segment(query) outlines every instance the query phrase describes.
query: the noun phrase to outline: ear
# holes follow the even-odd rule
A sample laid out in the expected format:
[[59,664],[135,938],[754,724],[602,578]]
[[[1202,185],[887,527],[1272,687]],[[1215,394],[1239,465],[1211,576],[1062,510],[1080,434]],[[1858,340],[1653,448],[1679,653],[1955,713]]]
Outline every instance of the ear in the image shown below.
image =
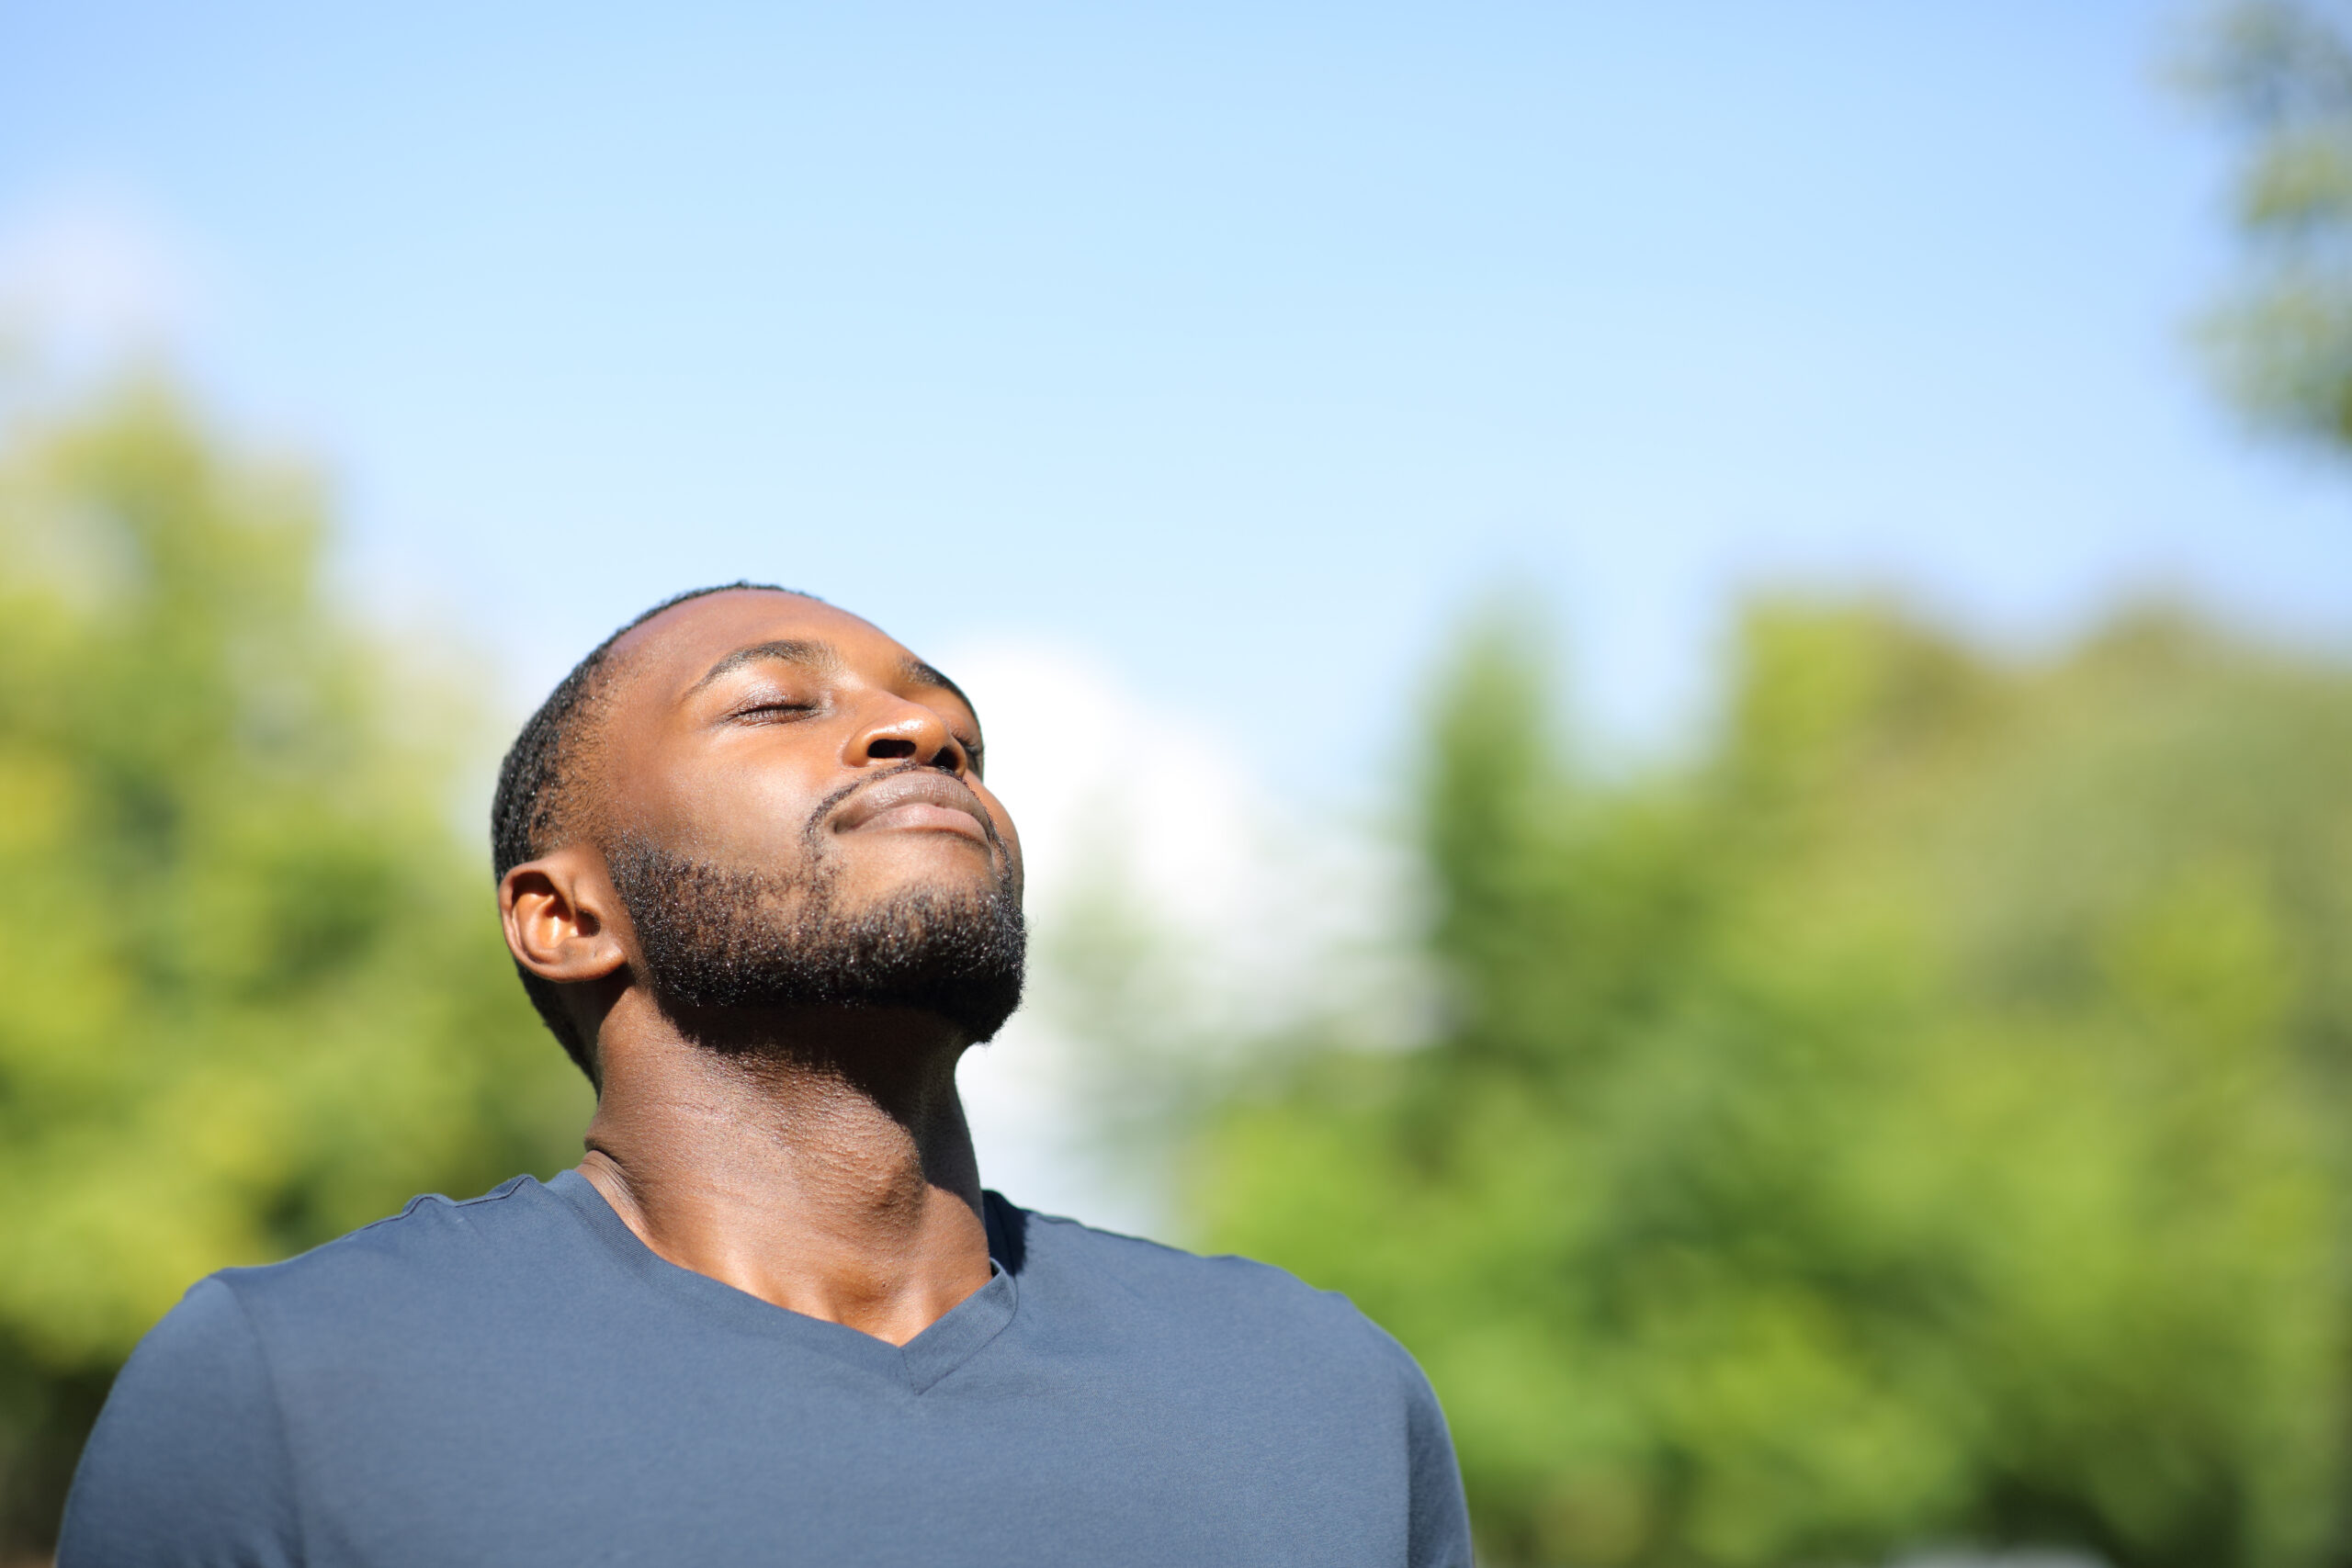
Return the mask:
[[517,964],[548,982],[567,985],[601,980],[613,975],[628,962],[622,936],[627,921],[598,855],[576,844],[514,867],[500,881],[499,900],[506,943]]

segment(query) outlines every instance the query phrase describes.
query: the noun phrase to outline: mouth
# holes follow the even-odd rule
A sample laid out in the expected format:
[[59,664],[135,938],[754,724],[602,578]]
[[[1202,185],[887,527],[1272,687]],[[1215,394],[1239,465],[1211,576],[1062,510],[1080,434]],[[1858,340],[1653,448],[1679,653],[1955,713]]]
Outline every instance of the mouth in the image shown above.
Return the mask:
[[924,831],[947,833],[964,837],[993,850],[997,835],[978,797],[967,787],[946,773],[926,769],[888,776],[856,789],[835,813],[831,826],[836,834],[861,831]]

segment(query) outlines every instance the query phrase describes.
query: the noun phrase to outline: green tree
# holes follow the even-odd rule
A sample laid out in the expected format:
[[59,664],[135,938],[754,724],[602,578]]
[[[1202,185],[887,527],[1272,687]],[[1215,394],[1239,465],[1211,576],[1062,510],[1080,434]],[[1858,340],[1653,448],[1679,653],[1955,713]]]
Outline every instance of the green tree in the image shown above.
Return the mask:
[[2206,324],[2207,345],[2224,391],[2259,422],[2332,445],[2352,444],[2352,49],[2340,11],[2279,0],[2257,0],[2220,10],[2188,63],[2188,82],[2238,141],[2243,152],[2235,186],[2235,218],[2248,250],[2248,276]]
[[0,1560],[46,1547],[70,1467],[115,1366],[187,1286],[213,1268],[275,1259],[390,1212],[419,1190],[478,1190],[518,1170],[549,1171],[575,1147],[586,1091],[524,1005],[498,941],[482,852],[457,838],[449,809],[462,738],[481,731],[413,658],[353,626],[321,585],[326,521],[311,484],[227,456],[165,392],[150,385],[68,418],[17,417],[0,453]]
[[2348,1178],[2339,1148],[2352,1006],[2352,671],[2244,648],[2174,615],[2141,614],[2044,667],[2004,667],[1884,611],[1778,606],[1751,616],[1722,741],[1690,766],[1611,784],[1567,757],[1528,640],[1491,630],[1471,642],[1435,705],[1420,820],[1435,912],[1427,940],[1452,988],[1439,1038],[1402,1057],[1323,1053],[1282,1090],[1232,1105],[1204,1143],[1195,1199],[1205,1235],[1348,1292],[1421,1358],[1447,1404],[1489,1562],[1744,1567],[1878,1560],[1939,1542],[2075,1545],[2131,1568],[2313,1564],[2341,1553]]

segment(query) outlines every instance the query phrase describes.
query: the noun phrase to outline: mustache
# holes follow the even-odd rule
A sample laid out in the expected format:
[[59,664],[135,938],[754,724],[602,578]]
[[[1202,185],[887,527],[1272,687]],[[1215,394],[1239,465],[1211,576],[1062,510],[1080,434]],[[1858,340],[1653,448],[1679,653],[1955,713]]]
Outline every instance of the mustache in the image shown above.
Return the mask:
[[[813,807],[803,831],[803,839],[812,854],[822,854],[824,823],[846,801],[860,791],[908,774],[939,771],[928,763],[911,760],[853,781],[831,793]],[[1009,863],[1011,859],[990,813],[984,808],[975,814],[993,852]]]

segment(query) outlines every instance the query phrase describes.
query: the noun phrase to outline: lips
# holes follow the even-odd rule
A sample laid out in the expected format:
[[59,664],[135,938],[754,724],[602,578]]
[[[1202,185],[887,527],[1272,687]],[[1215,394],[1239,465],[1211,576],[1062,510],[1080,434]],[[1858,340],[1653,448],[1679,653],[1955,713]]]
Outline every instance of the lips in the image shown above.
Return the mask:
[[836,811],[832,825],[836,833],[864,829],[942,831],[958,834],[992,846],[995,836],[979,799],[971,790],[946,773],[927,770],[888,777],[856,790]]

